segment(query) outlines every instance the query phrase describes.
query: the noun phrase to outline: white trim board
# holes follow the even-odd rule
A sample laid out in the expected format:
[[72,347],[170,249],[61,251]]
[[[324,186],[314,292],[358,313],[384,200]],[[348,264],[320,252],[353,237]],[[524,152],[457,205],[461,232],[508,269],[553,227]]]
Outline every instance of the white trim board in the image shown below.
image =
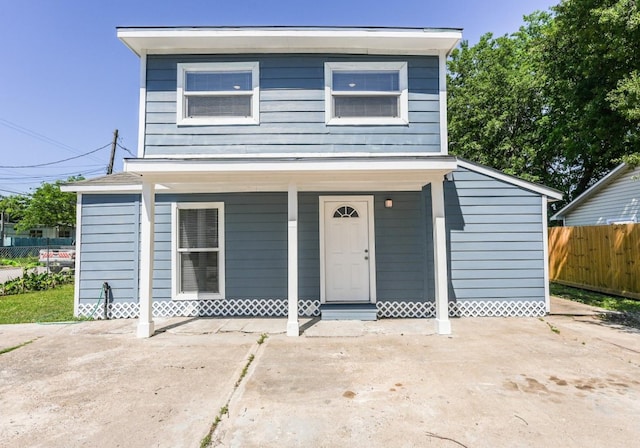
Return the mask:
[[561,200],[564,195],[560,192],[553,189],[506,174],[492,168],[481,165],[462,159],[458,158],[458,166],[496,179],[548,197],[549,201]]
[[150,28],[122,27],[117,29],[117,37],[138,56],[144,52],[149,54],[220,53],[326,53],[361,54],[405,54],[436,55],[443,51],[448,54],[462,38],[462,31],[458,29],[437,29],[413,28],[409,29],[371,28],[348,28],[254,27],[222,28],[197,27],[181,28]]

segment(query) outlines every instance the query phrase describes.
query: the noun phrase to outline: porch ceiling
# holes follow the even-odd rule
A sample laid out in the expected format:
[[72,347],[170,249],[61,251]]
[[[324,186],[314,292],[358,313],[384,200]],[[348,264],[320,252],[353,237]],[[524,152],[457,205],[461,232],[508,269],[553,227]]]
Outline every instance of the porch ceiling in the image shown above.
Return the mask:
[[342,158],[307,159],[303,158],[281,159],[224,159],[208,160],[142,159],[134,159],[125,161],[125,171],[141,175],[144,182],[154,183],[158,185],[158,191],[203,192],[287,191],[289,184],[296,184],[298,191],[414,191],[435,180],[441,180],[443,176],[455,169],[457,165],[455,157],[445,156],[424,156],[426,157]]

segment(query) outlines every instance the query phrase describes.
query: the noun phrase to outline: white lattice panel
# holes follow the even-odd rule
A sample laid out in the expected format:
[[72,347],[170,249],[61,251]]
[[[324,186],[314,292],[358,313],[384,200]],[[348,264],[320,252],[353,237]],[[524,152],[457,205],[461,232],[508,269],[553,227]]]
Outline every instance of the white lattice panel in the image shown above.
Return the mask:
[[378,301],[376,304],[379,318],[429,318],[435,316],[435,304],[431,302],[395,301]]
[[449,305],[449,315],[452,317],[536,317],[546,315],[546,306],[544,302],[540,301],[501,301],[495,300],[493,301],[460,301],[455,303],[451,302]]
[[[239,316],[262,317],[286,317],[288,310],[287,299],[230,299],[222,300],[176,301],[157,301],[153,303],[152,311],[154,317],[166,317],[177,316],[192,317],[201,316],[205,317],[218,316],[235,317]],[[117,302],[108,304],[108,318],[134,318],[138,316],[139,310],[138,304],[134,302]],[[320,301],[316,299],[301,299],[298,304],[299,310],[299,316],[306,317],[320,316]],[[78,308],[78,317],[86,317],[90,316],[96,304],[80,304]],[[93,317],[97,319],[104,319],[103,307],[99,306]]]
[[[287,317],[288,305],[286,299],[276,298],[272,299],[240,299],[185,301],[159,301],[153,303],[153,317],[181,316],[194,317],[228,316],[233,317],[241,316],[256,317]],[[514,301],[485,300],[481,301],[462,301],[449,303],[449,317],[534,317],[546,315],[546,304],[541,301]],[[398,301],[378,301],[376,305],[378,318],[435,318],[435,302]],[[139,310],[138,304],[134,302],[117,302],[108,304],[108,318],[134,318],[138,316]],[[320,301],[316,299],[301,299],[298,304],[300,317],[316,317],[320,315]],[[79,304],[78,309],[78,317],[89,317],[95,308],[95,304]],[[94,315],[93,319],[103,319],[103,307],[99,306]]]

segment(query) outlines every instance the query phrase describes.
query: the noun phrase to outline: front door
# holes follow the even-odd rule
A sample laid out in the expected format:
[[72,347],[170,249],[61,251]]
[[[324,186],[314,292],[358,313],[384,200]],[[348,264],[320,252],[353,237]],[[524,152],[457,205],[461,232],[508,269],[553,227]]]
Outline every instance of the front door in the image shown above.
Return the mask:
[[371,266],[370,227],[369,223],[372,201],[364,196],[362,200],[350,198],[325,197],[323,206],[324,224],[324,289],[326,302],[371,302]]

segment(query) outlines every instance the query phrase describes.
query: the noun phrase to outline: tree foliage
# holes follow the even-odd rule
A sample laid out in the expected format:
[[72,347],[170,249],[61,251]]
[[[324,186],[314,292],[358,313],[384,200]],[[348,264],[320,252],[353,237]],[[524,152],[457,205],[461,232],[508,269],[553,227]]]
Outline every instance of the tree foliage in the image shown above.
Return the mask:
[[6,222],[17,222],[23,217],[29,202],[29,197],[22,195],[13,195],[0,198],[0,210],[3,214],[3,217]]
[[61,192],[60,187],[63,183],[83,180],[81,176],[69,177],[65,182],[59,180],[53,183],[44,183],[28,195],[17,194],[0,199],[0,211],[4,212],[5,220],[17,223],[16,230],[21,231],[36,227],[52,227],[61,226],[74,227],[76,218],[76,193]]
[[[28,205],[22,218],[16,226],[17,230],[21,231],[40,226],[48,227],[63,226],[71,227],[75,225],[76,217],[76,193],[62,192],[59,187],[63,182],[59,180],[53,183],[44,183],[31,193]],[[71,182],[81,180],[81,177],[70,177],[66,182]]]
[[578,195],[614,167],[620,158],[640,150],[640,11],[638,0],[564,0],[548,13],[538,12],[526,17],[524,26],[516,33],[495,38],[490,34],[484,35],[476,46],[470,46],[465,42],[453,52],[449,64],[449,88],[450,150],[454,154],[493,166],[506,172],[549,185],[565,192],[567,201]]

